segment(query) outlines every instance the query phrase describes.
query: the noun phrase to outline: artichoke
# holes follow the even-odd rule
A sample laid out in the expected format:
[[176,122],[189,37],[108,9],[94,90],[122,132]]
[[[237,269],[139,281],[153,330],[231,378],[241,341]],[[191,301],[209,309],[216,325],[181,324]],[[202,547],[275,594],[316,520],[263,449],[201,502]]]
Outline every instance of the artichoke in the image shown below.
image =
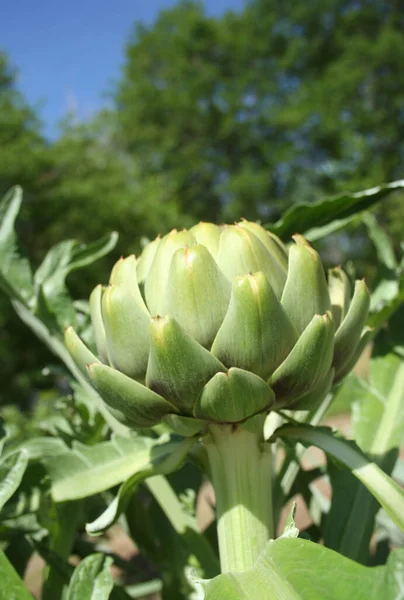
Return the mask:
[[279,239],[256,223],[242,221],[233,225],[218,226],[202,222],[188,230],[174,230],[148,244],[137,261],[134,255],[118,261],[113,268],[108,287],[97,286],[90,296],[90,309],[98,358],[87,348],[71,327],[66,329],[66,344],[74,360],[115,416],[131,427],[153,426],[163,420],[181,433],[194,433],[207,423],[239,423],[257,414],[280,409],[312,409],[325,397],[334,382],[339,381],[353,367],[370,334],[364,327],[369,307],[369,293],[363,281],[357,281],[351,298],[350,282],[339,266],[329,272],[328,284],[319,255],[302,236],[296,235],[289,251]]

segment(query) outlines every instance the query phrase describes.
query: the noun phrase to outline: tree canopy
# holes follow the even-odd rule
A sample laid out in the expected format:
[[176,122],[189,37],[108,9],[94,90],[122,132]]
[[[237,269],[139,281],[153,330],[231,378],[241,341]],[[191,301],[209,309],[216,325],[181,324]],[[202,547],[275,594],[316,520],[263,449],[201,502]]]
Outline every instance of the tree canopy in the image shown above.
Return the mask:
[[404,8],[395,2],[317,0],[307,3],[296,0],[280,3],[275,0],[254,0],[241,13],[230,13],[216,20],[205,15],[201,4],[185,2],[171,10],[163,12],[151,27],[137,26],[126,48],[126,59],[116,98],[123,142],[128,151],[140,157],[142,174],[163,173],[175,183],[184,208],[199,217],[218,220],[242,214],[248,218],[273,217],[281,209],[297,200],[311,200],[321,193],[333,193],[345,188],[356,189],[400,177],[403,162],[404,83],[400,73],[404,57],[402,39]]

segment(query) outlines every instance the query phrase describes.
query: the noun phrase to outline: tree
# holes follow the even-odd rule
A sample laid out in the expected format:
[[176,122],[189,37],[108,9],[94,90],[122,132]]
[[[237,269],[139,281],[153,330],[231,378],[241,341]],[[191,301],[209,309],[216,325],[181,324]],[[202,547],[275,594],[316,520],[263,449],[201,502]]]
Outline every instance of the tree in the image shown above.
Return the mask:
[[[186,223],[187,217],[181,214],[176,196],[166,176],[162,173],[147,177],[139,177],[138,159],[123,148],[117,135],[116,114],[111,111],[102,111],[88,123],[76,123],[73,117],[66,119],[61,136],[52,146],[53,169],[46,196],[48,241],[55,243],[66,236],[86,240],[95,239],[108,231],[117,230],[120,236],[117,253],[139,252],[141,236],[155,237],[160,230],[162,221],[167,228]],[[64,211],[64,219],[57,218]]]
[[3,195],[6,190],[17,182],[30,190],[38,185],[38,174],[43,170],[46,159],[46,146],[40,131],[40,123],[34,111],[26,102],[16,87],[16,73],[10,65],[7,56],[0,51],[0,195]]
[[283,3],[273,0],[252,0],[240,14],[231,13],[215,19],[206,16],[200,3],[184,2],[161,14],[151,27],[137,26],[126,47],[126,61],[116,97],[124,146],[128,152],[138,156],[142,176],[161,173],[168,175],[176,187],[184,209],[201,218],[219,220],[243,215],[249,218],[275,218],[280,209],[298,200],[310,200],[325,192],[331,194],[345,188],[357,189],[400,177],[404,152],[404,83],[400,73],[404,58],[403,36],[404,7],[393,1],[381,3],[370,0],[315,0],[309,3],[293,0]]

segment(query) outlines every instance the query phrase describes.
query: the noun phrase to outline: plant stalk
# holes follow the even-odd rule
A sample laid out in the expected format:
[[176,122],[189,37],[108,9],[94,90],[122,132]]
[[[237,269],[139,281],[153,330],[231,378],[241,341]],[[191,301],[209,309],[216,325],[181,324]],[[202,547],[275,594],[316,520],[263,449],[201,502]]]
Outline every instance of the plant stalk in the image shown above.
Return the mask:
[[233,571],[244,571],[252,568],[269,540],[273,537],[272,506],[272,487],[271,476],[272,456],[271,449],[262,443],[262,427],[259,431],[247,430],[243,426],[219,425],[211,425],[204,441],[208,454],[216,500],[216,511],[221,569],[222,573]]

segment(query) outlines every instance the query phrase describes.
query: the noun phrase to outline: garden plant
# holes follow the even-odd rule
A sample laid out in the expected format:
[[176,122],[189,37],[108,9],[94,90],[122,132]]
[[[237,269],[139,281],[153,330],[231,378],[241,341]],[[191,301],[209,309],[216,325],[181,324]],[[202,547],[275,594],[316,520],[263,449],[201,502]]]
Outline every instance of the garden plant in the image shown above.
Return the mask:
[[[36,272],[19,250],[15,224],[22,200],[22,189],[13,187],[0,206],[0,286],[21,319],[55,355],[56,365],[45,365],[54,389],[49,409],[17,422],[11,415],[2,422],[0,445],[0,597],[25,600],[31,596],[22,579],[34,552],[45,560],[41,596],[45,600],[94,600],[139,598],[237,600],[397,599],[404,593],[404,478],[400,450],[404,436],[404,258],[398,256],[370,209],[404,184],[398,181],[353,194],[344,194],[312,203],[295,204],[273,225],[241,220],[227,226],[201,222],[186,230],[166,232],[145,244],[141,255],[120,258],[86,301],[71,298],[65,281],[69,274],[108,254],[117,241],[115,232],[88,245],[70,239],[51,248]],[[370,290],[349,264],[325,269],[317,249],[337,231],[358,225],[364,227],[375,248],[378,261]],[[117,555],[108,547],[108,531],[116,522],[132,538],[145,562],[139,564]],[[336,404],[353,407],[349,437],[323,424],[324,419]],[[213,485],[215,521],[202,531],[199,518],[200,492],[208,480]],[[309,446],[320,448],[327,460],[311,465],[305,460]],[[299,510],[310,514],[309,524],[299,531]],[[352,371],[360,358],[367,361],[360,373]],[[110,568],[113,564],[121,570],[114,578]]]

